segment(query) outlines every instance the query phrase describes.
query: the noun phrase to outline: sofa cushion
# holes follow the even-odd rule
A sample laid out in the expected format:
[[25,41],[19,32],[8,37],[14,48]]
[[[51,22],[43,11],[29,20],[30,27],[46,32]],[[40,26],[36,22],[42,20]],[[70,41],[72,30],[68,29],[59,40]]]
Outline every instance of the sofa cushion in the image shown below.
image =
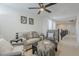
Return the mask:
[[40,35],[36,32],[34,31],[32,32],[33,38],[38,38],[39,36]]
[[13,48],[11,44],[6,40],[2,38],[0,40],[0,53],[7,52],[13,51],[12,50]]
[[33,38],[32,32],[26,32],[28,33],[24,33],[23,36],[23,37],[27,39],[27,40]]

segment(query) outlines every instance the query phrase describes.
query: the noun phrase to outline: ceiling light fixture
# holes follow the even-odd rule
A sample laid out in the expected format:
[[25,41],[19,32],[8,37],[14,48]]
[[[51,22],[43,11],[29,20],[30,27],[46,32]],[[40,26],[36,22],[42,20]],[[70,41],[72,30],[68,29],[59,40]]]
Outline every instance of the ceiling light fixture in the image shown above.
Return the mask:
[[40,11],[44,11],[44,9],[42,8],[40,8]]

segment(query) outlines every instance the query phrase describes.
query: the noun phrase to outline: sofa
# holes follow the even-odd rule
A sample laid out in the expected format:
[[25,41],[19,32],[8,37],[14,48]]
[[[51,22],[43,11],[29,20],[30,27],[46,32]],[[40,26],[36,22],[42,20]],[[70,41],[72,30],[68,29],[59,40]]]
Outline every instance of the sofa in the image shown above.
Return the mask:
[[38,33],[34,31],[31,31],[23,34],[23,38],[27,40],[25,40],[23,41],[24,45],[24,50],[26,51],[30,49],[32,49],[33,46],[37,46],[37,42],[39,42],[41,40],[39,34]]
[[17,46],[15,47],[10,44],[10,42],[2,38],[0,38],[0,56],[21,56],[22,54],[22,52],[23,46]]

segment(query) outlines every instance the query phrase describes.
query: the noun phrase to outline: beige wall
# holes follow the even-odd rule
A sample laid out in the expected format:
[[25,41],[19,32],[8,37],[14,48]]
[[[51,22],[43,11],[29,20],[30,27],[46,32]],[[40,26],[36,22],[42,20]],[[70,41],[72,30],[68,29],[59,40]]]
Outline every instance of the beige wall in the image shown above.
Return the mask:
[[[3,11],[1,12],[0,13],[0,36],[1,36],[7,40],[10,40],[15,39],[16,32],[25,32],[32,31],[36,31],[40,33],[41,33],[41,19],[38,17],[32,14],[28,14],[26,11],[26,14],[22,13],[19,13],[16,11],[5,8],[4,10],[4,8],[0,8],[0,11]],[[21,22],[21,16],[26,16],[27,18],[27,24],[21,24],[20,20]],[[34,18],[34,25],[30,25],[29,22],[29,18],[28,20],[29,17]]]

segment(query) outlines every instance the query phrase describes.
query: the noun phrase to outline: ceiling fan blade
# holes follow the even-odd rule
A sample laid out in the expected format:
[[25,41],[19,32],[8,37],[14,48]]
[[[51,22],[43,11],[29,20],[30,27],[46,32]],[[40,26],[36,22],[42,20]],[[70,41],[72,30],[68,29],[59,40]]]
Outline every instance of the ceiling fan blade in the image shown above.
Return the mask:
[[47,7],[48,7],[53,5],[57,3],[50,3],[44,6]]
[[43,3],[38,3],[40,7],[43,7]]
[[28,9],[41,9],[38,7],[31,7]]
[[37,13],[40,14],[42,12],[40,11]]
[[51,11],[47,9],[44,9],[46,12],[51,13]]

